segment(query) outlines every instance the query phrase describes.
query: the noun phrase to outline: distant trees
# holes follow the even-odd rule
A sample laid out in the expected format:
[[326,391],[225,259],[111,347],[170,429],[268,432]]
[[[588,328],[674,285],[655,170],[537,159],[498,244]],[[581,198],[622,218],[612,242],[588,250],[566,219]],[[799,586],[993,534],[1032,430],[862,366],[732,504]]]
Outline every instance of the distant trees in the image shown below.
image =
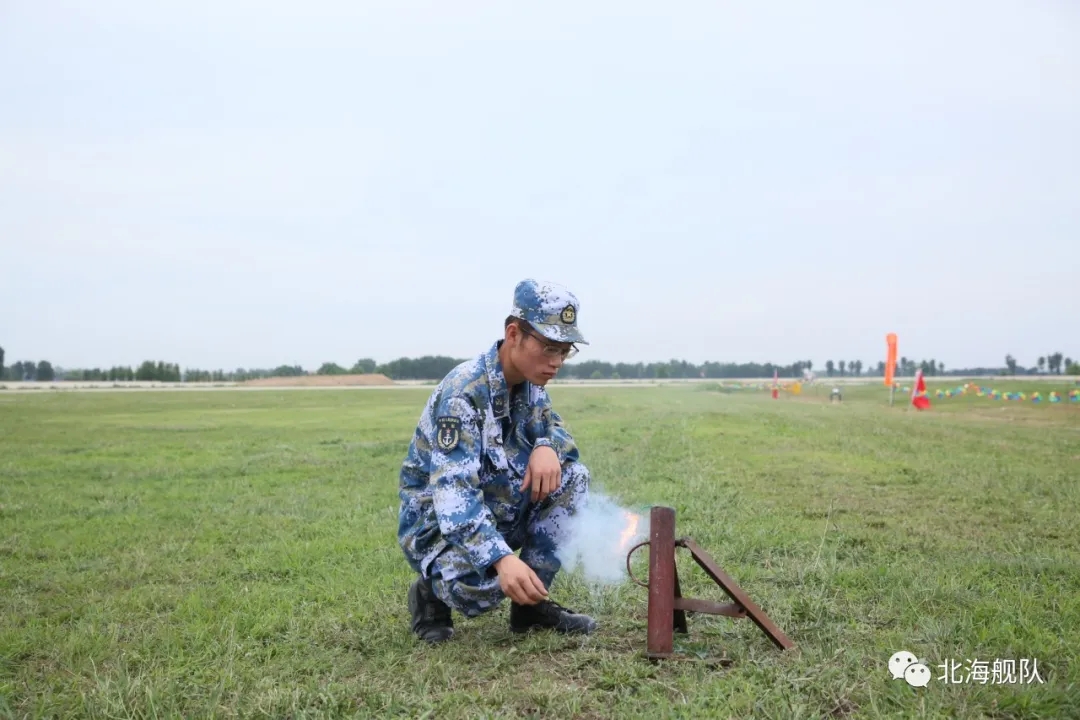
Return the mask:
[[929,374],[927,369],[929,364],[925,361],[917,363],[915,360],[904,357],[901,357],[899,374],[905,376],[914,376],[916,372],[916,369],[923,369],[924,374]]
[[[858,377],[869,376],[885,377],[886,363],[882,360],[873,365],[865,365],[862,360],[848,361],[838,361],[828,360],[825,364],[827,376],[832,377],[836,375]],[[928,359],[916,361],[907,357],[900,357],[894,369],[894,376],[914,376],[917,370],[921,370],[925,376],[939,376],[945,374],[945,364],[935,359]],[[995,374],[1000,370],[993,368],[957,369],[954,374],[980,375]]]
[[179,366],[174,364],[167,364],[161,361],[155,362],[148,360],[143,362],[135,372],[135,380],[140,381],[181,382],[181,375]]
[[7,379],[17,380],[33,380],[36,373],[36,365],[32,363],[28,366],[25,362],[17,361],[8,368],[7,375]]
[[248,380],[270,377],[288,377],[303,376],[308,374],[300,365],[282,365],[272,369],[250,369],[238,368],[232,371],[226,371],[222,369],[212,370],[206,370],[194,368],[185,369],[182,374],[182,382],[242,382]]
[[356,362],[351,370],[352,373],[359,374],[370,374],[375,372],[377,365],[374,359],[366,358],[362,358]]
[[316,372],[317,375],[343,375],[348,373],[344,368],[337,364],[332,362],[327,362],[322,364]]
[[81,379],[85,381],[96,381],[107,380],[115,382],[118,381],[131,381],[135,380],[135,370],[129,366],[114,366],[106,370],[96,368],[71,371],[65,375],[73,379]]
[[[381,373],[395,380],[439,380],[464,360],[447,356],[400,357],[380,365],[372,358],[361,358],[348,367],[331,361],[323,362],[313,373],[296,364],[263,369],[208,370],[183,367],[175,363],[146,360],[136,367],[84,368],[67,369],[56,367],[49,361],[20,361],[6,366],[4,349],[0,346],[0,380],[29,381],[69,380],[122,382],[128,381],[181,382],[240,382],[257,378]],[[738,363],[708,361],[698,364],[677,358],[665,362],[635,363],[588,360],[564,365],[559,377],[579,379],[729,379],[772,378],[775,374],[783,378],[801,378],[805,370],[813,370],[814,364],[808,359],[784,364],[749,362]],[[1005,367],[954,368],[949,375],[1017,375],[1041,373],[1080,375],[1080,363],[1058,351],[1038,357],[1035,367],[1023,368],[1011,353],[1005,356]],[[863,361],[828,360],[824,363],[825,375],[862,377],[865,369],[867,375],[885,376],[885,361],[864,367]],[[928,376],[945,375],[945,364],[932,358],[917,361],[905,356],[898,360],[895,374],[899,377],[912,377],[918,369]]]
[[41,360],[36,367],[35,378],[39,381],[49,382],[55,380],[55,372],[53,366],[47,361]]
[[[595,360],[566,363],[560,373],[560,378],[589,379],[670,379],[703,378],[715,379],[772,378],[775,373],[784,378],[801,378],[804,370],[813,368],[813,362],[804,360],[784,364],[748,362],[744,363],[726,363],[709,361],[699,364],[673,359],[666,362],[636,363],[617,363]],[[440,379],[462,360],[441,356],[426,356],[421,358],[402,358],[380,365],[369,360],[362,368],[384,374],[393,379]],[[836,361],[830,359],[824,363],[827,377],[842,376],[862,377],[871,373],[883,378],[885,372],[885,361],[880,361],[868,368],[862,360]],[[913,377],[918,369],[928,376],[943,376],[946,372],[945,363],[933,358],[917,360],[904,356],[897,361],[896,376]],[[1001,367],[979,367],[975,368],[955,368],[948,374],[963,375],[995,375],[1001,372]],[[1054,356],[1054,369],[1061,363],[1068,364]],[[1007,359],[1016,371],[1015,359],[1010,355]],[[355,372],[362,367],[358,362],[350,372]]]
[[210,371],[198,369],[185,369],[182,375],[182,382],[203,382],[201,383],[220,381],[224,381],[225,377],[224,371]]
[[1019,366],[1015,358],[1009,353],[1005,358],[1007,374],[1011,375],[1036,373],[1041,374],[1076,374],[1068,369],[1075,364],[1071,358],[1064,357],[1062,352],[1058,351],[1037,358],[1035,368],[1025,369]]
[[[827,377],[831,377],[837,373],[841,376],[851,375],[857,377],[861,377],[863,368],[862,360],[850,361],[841,360],[836,363],[830,359],[825,364]],[[884,375],[884,362],[879,362],[878,368],[881,375]],[[810,368],[811,366],[808,362],[805,367]]]
[[1061,374],[1062,370],[1062,364],[1063,356],[1061,352],[1056,352],[1048,356],[1047,360],[1050,373]]
[[33,380],[36,373],[36,366],[32,362],[28,368],[24,362],[20,361],[11,365],[6,371],[5,379],[16,380]]
[[440,379],[450,372],[453,368],[465,360],[444,356],[425,356],[417,358],[410,358],[402,357],[391,361],[383,365],[377,366],[376,371],[393,379],[408,379],[412,380],[431,379]]
[[40,361],[36,363],[32,361],[19,361],[5,368],[0,378],[15,381],[52,381],[55,377],[55,370],[49,361]]

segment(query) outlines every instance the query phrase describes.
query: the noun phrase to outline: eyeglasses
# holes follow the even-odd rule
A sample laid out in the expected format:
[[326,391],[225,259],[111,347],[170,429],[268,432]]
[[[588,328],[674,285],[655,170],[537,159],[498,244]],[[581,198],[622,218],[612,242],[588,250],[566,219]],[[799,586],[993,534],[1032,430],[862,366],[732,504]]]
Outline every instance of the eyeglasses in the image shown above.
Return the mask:
[[578,349],[576,345],[571,344],[569,348],[564,348],[553,344],[524,325],[518,325],[523,333],[532,337],[538,341],[542,346],[542,352],[546,357],[553,358],[561,355],[565,360],[577,355]]

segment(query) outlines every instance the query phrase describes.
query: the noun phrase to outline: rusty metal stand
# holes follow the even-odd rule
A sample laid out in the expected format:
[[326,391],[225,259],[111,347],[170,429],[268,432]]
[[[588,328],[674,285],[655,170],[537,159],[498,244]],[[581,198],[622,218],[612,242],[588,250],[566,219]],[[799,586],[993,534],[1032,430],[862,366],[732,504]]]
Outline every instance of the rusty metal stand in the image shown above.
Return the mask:
[[[650,521],[650,539],[634,546],[627,554],[627,571],[634,582],[648,589],[648,638],[647,657],[652,660],[673,658],[674,632],[688,633],[685,612],[693,612],[726,616],[738,619],[749,618],[783,651],[793,648],[794,644],[726,573],[691,538],[675,538],[675,512],[673,508],[660,506],[651,508]],[[675,559],[676,546],[688,549],[696,563],[716,582],[734,602],[728,603],[682,597]],[[649,574],[647,584],[636,579],[630,568],[631,555],[639,548],[649,544]]]

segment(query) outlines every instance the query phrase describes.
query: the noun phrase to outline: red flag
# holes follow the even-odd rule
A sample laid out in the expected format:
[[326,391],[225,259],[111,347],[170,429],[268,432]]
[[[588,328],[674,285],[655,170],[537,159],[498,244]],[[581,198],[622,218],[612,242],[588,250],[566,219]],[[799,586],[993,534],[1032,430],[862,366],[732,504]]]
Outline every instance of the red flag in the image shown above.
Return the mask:
[[930,402],[927,393],[926,383],[921,368],[917,373],[915,385],[912,394],[912,405],[918,409],[922,410],[930,407]]

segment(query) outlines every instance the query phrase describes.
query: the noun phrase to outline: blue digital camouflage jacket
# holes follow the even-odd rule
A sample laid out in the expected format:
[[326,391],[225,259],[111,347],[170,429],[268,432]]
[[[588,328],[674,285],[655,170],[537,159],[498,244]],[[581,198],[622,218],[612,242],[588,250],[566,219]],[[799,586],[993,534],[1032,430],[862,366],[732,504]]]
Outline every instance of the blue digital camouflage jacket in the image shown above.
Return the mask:
[[400,472],[399,487],[400,504],[398,540],[412,569],[425,575],[428,565],[449,543],[465,548],[475,568],[482,573],[500,558],[513,552],[503,537],[524,521],[532,489],[520,491],[532,448],[546,444],[555,450],[562,465],[579,460],[577,446],[553,407],[545,389],[525,381],[510,394],[498,355],[501,339],[482,354],[455,367],[433,391],[424,408]]

